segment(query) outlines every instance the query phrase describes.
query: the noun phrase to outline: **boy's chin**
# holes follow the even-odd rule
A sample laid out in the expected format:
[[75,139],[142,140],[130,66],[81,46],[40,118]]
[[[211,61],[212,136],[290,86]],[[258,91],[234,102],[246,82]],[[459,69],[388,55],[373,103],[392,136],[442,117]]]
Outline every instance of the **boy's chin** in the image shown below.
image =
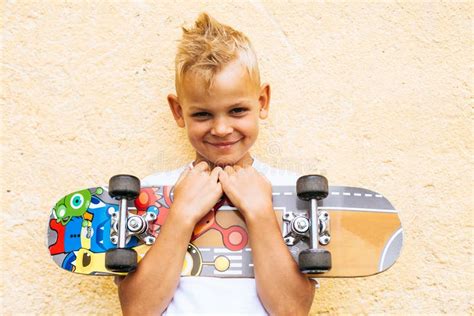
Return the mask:
[[[202,156],[196,159],[196,163],[198,163],[201,161],[206,161],[210,166],[212,168],[219,166],[219,167],[224,168],[227,166],[234,166],[238,164],[243,166],[250,165],[252,164],[253,160],[250,156],[249,159],[245,159],[244,157],[220,157],[216,159],[217,158],[207,157]],[[244,161],[244,160],[248,160],[248,161]]]
[[224,168],[227,166],[232,166],[234,165],[239,161],[235,160],[218,160],[220,159],[213,161],[208,161],[211,166],[215,167],[220,166],[218,167]]
[[202,161],[206,161],[212,168],[219,166],[219,167],[223,168],[227,166],[232,166],[238,163],[239,159],[234,159],[230,157],[220,157],[216,159],[217,158],[211,157],[206,157],[201,155],[196,158],[195,164],[196,164]]

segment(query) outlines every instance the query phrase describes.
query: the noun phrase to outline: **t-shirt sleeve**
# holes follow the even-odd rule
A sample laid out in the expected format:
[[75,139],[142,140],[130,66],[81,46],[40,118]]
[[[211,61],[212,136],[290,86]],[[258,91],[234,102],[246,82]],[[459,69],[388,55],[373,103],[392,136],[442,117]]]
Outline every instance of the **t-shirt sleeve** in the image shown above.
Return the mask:
[[288,170],[275,168],[255,159],[253,167],[262,174],[270,181],[272,185],[296,185],[296,182],[299,177],[298,173]]
[[145,177],[141,181],[141,186],[147,187],[148,186],[170,185],[174,185],[178,179],[181,174],[185,169],[187,165],[180,168],[171,171],[165,172],[158,172]]

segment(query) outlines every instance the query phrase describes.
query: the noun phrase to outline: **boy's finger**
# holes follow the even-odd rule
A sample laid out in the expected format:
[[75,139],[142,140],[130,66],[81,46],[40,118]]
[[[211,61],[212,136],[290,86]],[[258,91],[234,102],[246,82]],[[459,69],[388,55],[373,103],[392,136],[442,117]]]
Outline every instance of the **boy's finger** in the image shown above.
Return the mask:
[[221,169],[218,175],[219,181],[220,183],[221,181],[221,184],[225,185],[227,182],[228,178],[228,174],[221,168]]
[[202,161],[200,162],[195,166],[193,170],[200,171],[204,171],[209,170],[209,166],[207,162],[206,161]]
[[212,169],[211,173],[211,177],[214,177],[215,175],[217,178],[222,171],[222,168],[220,167],[214,167],[216,168]]
[[212,182],[217,182],[218,179],[221,172],[222,172],[222,168],[220,167],[215,167],[212,171],[210,175],[211,179],[214,181]]
[[235,171],[233,167],[231,166],[226,166],[224,170],[228,175],[232,175],[235,174]]

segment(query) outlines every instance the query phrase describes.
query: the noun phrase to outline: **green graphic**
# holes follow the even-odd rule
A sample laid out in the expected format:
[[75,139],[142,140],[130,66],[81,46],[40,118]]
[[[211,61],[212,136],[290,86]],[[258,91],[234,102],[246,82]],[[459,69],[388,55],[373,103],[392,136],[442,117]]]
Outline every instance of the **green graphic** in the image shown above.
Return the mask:
[[56,220],[64,226],[70,221],[73,216],[82,216],[87,210],[91,202],[91,193],[87,190],[82,190],[68,195],[61,200],[57,203],[53,210],[56,216]]

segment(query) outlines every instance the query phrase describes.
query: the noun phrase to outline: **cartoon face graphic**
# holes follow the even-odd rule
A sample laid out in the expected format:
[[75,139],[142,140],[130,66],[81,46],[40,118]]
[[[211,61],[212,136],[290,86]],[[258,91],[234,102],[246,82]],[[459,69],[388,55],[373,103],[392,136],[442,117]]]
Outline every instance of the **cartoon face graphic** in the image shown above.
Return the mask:
[[65,226],[70,221],[72,217],[77,216],[82,216],[87,210],[90,204],[91,200],[91,194],[89,190],[82,190],[68,195],[61,200],[57,203],[53,210],[57,221],[58,222]]

